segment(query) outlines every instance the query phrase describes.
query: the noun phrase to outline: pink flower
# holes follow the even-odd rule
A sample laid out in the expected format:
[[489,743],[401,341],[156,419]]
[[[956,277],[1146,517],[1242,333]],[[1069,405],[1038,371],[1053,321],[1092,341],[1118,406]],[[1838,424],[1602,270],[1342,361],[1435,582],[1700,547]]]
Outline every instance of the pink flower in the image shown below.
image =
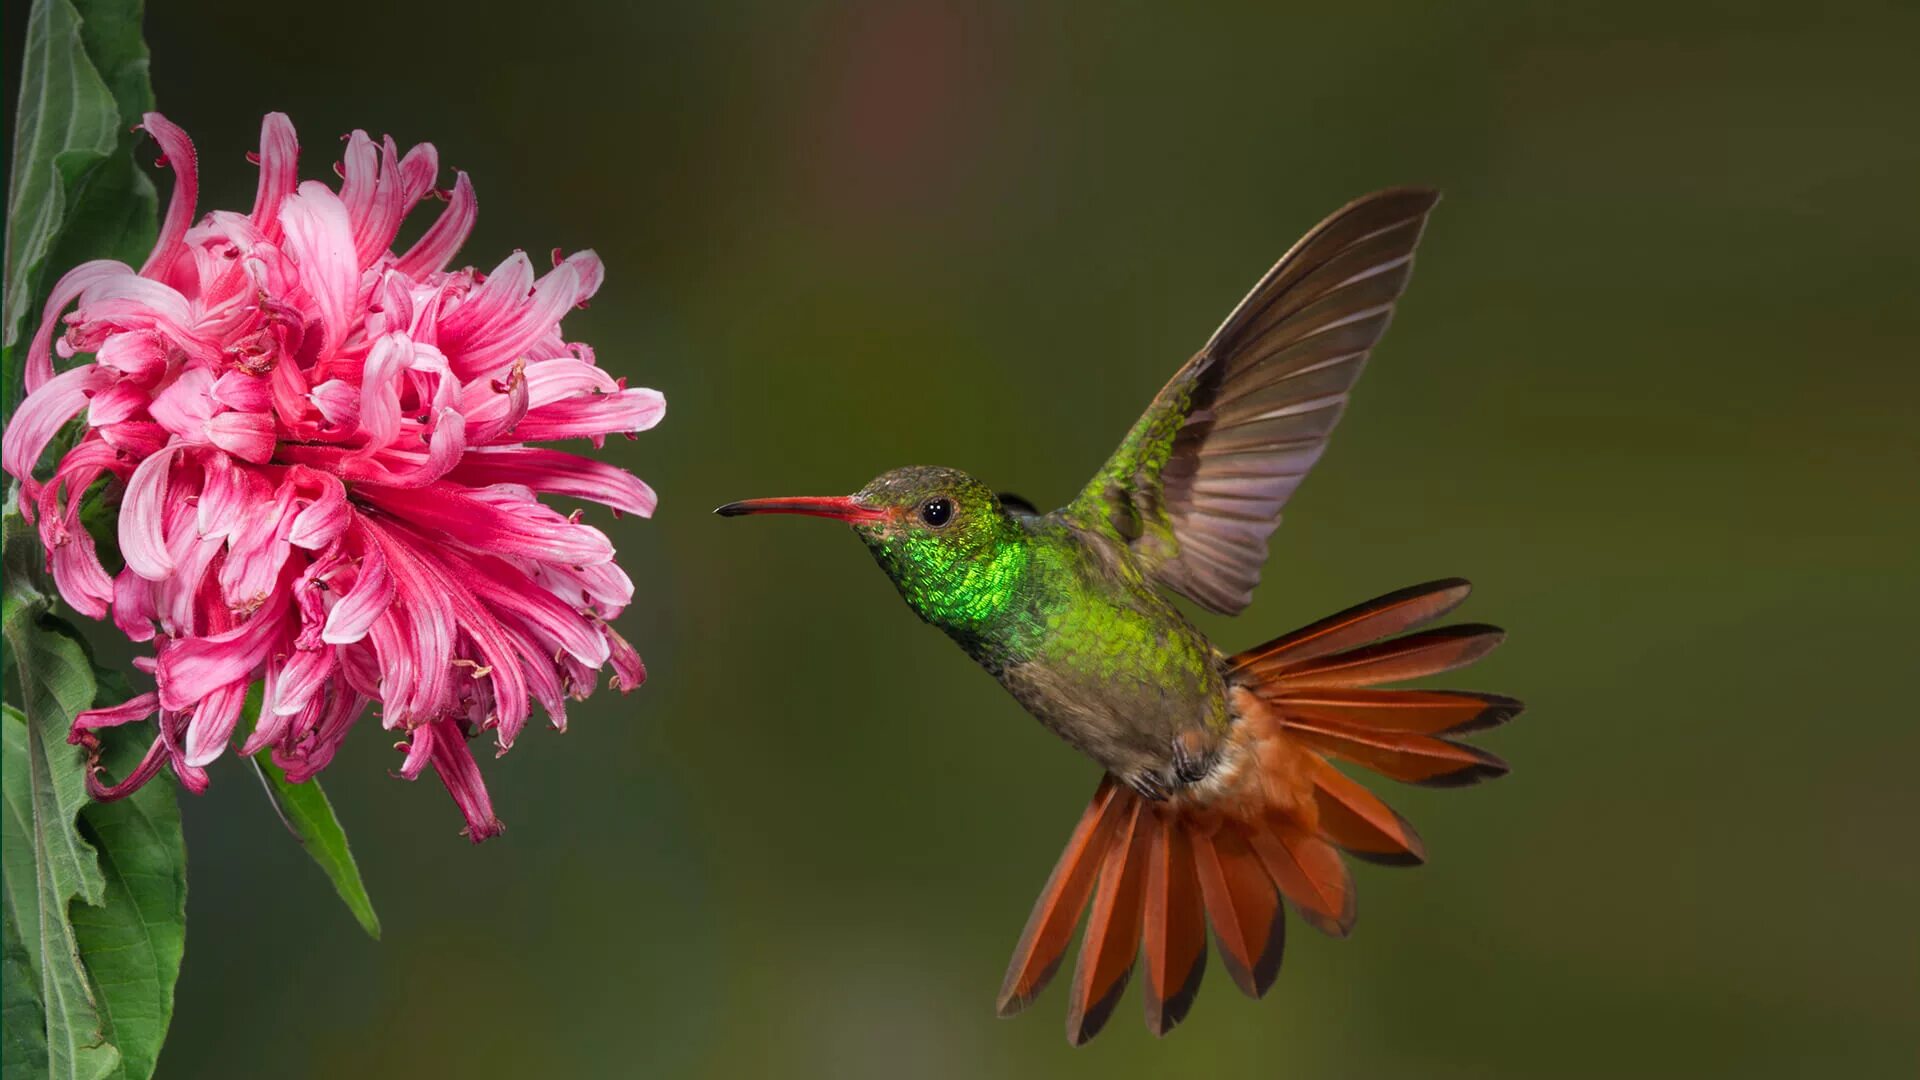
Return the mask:
[[[92,729],[158,717],[158,734],[140,768],[115,784],[92,778],[96,798],[122,797],[168,764],[189,790],[205,790],[206,768],[234,738],[249,685],[264,681],[263,708],[240,753],[264,750],[297,781],[322,770],[370,702],[400,739],[406,779],[431,764],[452,793],[476,842],[501,831],[467,742],[487,730],[505,753],[539,702],[555,729],[565,729],[567,700],[585,698],[606,666],[623,692],[645,679],[639,656],[609,625],[634,592],[603,532],[537,501],[544,491],[647,517],[657,501],[645,483],[612,465],[528,443],[642,432],[662,417],[664,398],[603,373],[588,346],[564,340],[559,320],[598,290],[604,269],[592,251],[559,258],[544,276],[518,251],[489,273],[445,269],[475,224],[476,197],[465,173],[436,193],[437,151],[427,143],[406,152],[357,130],[347,139],[339,189],[297,179],[295,131],[281,113],[264,119],[257,200],[251,214],[215,210],[195,224],[196,152],[184,132],[156,113],[143,119],[178,178],[156,247],[139,272],[111,260],[81,264],[58,281],[26,360],[27,396],[4,436],[4,469],[20,481],[22,510],[38,525],[59,590],[74,608],[155,647],[138,665],[155,676],[157,690],[77,718],[72,740],[97,748]],[[118,528],[125,568],[109,573],[79,519],[84,493],[102,478],[125,486]],[[447,201],[437,220],[404,252],[391,251],[403,218],[430,193]],[[54,434],[79,415],[86,431],[43,485],[32,474]],[[52,353],[93,359],[55,374]]]

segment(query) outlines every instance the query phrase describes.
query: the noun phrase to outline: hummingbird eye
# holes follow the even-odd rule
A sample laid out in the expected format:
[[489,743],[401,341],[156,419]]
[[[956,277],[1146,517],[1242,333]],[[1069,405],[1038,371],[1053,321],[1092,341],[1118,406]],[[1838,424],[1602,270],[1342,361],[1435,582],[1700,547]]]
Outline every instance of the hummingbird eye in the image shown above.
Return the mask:
[[946,497],[937,497],[924,502],[920,509],[920,517],[929,527],[938,528],[944,526],[952,517],[953,503]]

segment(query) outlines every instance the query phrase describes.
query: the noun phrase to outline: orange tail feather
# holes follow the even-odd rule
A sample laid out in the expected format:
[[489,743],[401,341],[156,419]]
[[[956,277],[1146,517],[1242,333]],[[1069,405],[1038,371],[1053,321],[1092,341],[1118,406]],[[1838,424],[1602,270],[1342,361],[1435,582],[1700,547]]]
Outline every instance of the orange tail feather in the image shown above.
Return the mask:
[[1001,989],[1000,1012],[1008,1016],[1027,1005],[1054,974],[1082,911],[1093,902],[1070,994],[1068,1035],[1077,1046],[1098,1032],[1112,1012],[1142,947],[1147,957],[1146,1022],[1160,1036],[1182,1021],[1198,990],[1205,963],[1205,924],[1210,923],[1228,976],[1249,996],[1262,996],[1277,976],[1286,943],[1282,896],[1309,925],[1340,938],[1354,926],[1356,893],[1341,851],[1373,861],[1410,866],[1425,861],[1425,845],[1410,823],[1328,760],[1336,757],[1404,782],[1450,786],[1502,775],[1507,766],[1492,754],[1446,738],[1498,725],[1520,713],[1520,702],[1496,695],[1461,691],[1376,689],[1377,684],[1438,674],[1476,661],[1500,642],[1501,631],[1480,624],[1420,630],[1465,600],[1468,583],[1453,578],[1388,594],[1231,658],[1225,663],[1237,715],[1216,773],[1153,804],[1110,777],[1104,778],[1033,910]]

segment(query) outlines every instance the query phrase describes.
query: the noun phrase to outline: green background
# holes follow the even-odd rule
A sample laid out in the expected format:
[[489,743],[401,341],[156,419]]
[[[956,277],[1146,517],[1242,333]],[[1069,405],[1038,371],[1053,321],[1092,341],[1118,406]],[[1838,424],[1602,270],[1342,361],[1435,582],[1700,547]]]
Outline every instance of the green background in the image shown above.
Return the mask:
[[[610,369],[668,394],[665,424],[608,452],[660,489],[657,518],[608,524],[639,592],[622,625],[653,673],[643,690],[578,707],[569,734],[534,733],[485,771],[508,834],[472,850],[435,782],[400,783],[391,739],[366,722],[325,777],[387,928],[367,941],[231,758],[185,807],[192,868],[188,952],[161,1076],[1296,1076],[1913,1075],[1920,1062],[1919,712],[1911,696],[1920,531],[1920,144],[1913,8],[1651,3],[1275,5],[1157,12],[1144,5],[874,4],[865,6],[340,3],[155,4],[148,21],[160,107],[199,143],[205,208],[250,206],[259,114],[291,112],[317,178],[353,126],[434,143],[478,185],[481,222],[463,257],[486,268],[515,248],[596,247],[611,269],[606,288],[566,325]],[[949,464],[1053,506],[1078,487],[1169,373],[1296,235],[1352,195],[1407,181],[1445,188],[1412,288],[1328,456],[1291,506],[1254,608],[1201,625],[1236,649],[1395,586],[1456,573],[1480,583],[1464,617],[1506,625],[1510,643],[1464,681],[1526,698],[1529,714],[1485,740],[1516,772],[1480,789],[1391,793],[1430,841],[1424,870],[1358,869],[1364,918],[1346,943],[1297,932],[1269,998],[1245,1001],[1215,967],[1188,1022],[1161,1043],[1141,1031],[1136,992],[1090,1048],[1066,1047],[1059,987],[1014,1022],[992,1015],[1003,963],[1096,772],[1027,717],[940,635],[915,623],[852,537],[821,521],[719,521],[706,511],[741,496],[848,492],[895,464]]]

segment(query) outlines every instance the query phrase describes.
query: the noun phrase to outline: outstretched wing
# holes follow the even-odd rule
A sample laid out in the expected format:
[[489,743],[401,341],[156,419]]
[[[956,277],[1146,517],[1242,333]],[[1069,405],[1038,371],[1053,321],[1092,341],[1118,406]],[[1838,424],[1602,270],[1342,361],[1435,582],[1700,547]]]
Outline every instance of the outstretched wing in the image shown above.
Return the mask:
[[1321,454],[1371,350],[1382,335],[1411,272],[1413,254],[1438,192],[1402,187],[1376,193],[1350,203],[1310,231],[1265,275],[1201,350],[1161,391],[1112,457],[1064,513],[1082,527],[1111,531],[1130,545],[1157,581],[1214,611],[1236,614],[1250,603],[1281,509]]

